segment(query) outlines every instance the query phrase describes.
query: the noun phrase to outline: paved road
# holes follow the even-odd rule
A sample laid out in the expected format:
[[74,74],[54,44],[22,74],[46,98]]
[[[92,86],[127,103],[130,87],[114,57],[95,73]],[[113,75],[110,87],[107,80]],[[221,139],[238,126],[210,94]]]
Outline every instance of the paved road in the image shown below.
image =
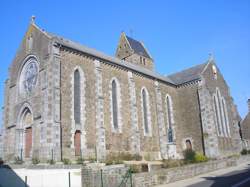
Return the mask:
[[180,181],[179,181],[165,185],[157,186],[160,187],[250,187],[250,163],[246,163],[239,166],[228,168],[205,174],[188,179]]

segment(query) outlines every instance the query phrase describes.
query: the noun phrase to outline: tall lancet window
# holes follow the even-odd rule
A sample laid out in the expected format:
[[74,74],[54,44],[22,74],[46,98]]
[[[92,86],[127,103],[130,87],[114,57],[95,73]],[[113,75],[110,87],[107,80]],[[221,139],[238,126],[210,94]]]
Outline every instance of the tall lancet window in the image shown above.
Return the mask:
[[221,99],[220,93],[217,88],[217,94],[216,92],[218,101],[218,107],[219,113],[220,119],[219,117],[220,121],[221,131],[223,132],[221,132],[225,137],[225,131],[223,122],[224,118],[223,120],[223,113],[222,115],[223,110],[222,112]]
[[217,102],[218,100],[215,95],[213,96],[214,102],[215,114],[216,118],[216,122],[217,126],[218,134],[221,135],[221,129],[219,115],[219,111]]
[[113,80],[112,83],[112,110],[113,122],[113,126],[116,131],[118,128],[118,108],[117,93],[117,84],[115,80]]
[[142,103],[143,113],[144,129],[145,133],[148,134],[149,132],[149,125],[148,114],[149,116],[148,111],[148,104],[147,93],[144,88],[142,91]]
[[167,128],[168,142],[171,143],[172,143],[174,138],[172,137],[174,136],[173,133],[173,120],[174,122],[173,118],[172,103],[171,97],[168,95],[167,94],[166,101],[166,106],[167,122]]
[[224,116],[226,131],[227,134],[230,138],[230,128],[229,130],[230,126],[229,128],[228,114],[225,100],[223,97],[222,101],[222,105]]
[[79,70],[77,70],[79,69],[75,70],[74,75],[74,116],[75,124],[80,124],[81,122],[81,93],[80,95],[81,91],[81,87],[80,80],[81,79]]

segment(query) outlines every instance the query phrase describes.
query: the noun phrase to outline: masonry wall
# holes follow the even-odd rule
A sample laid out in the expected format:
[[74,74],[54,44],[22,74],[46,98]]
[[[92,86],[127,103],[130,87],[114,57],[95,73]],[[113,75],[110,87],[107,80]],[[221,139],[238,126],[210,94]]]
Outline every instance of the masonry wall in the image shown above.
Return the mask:
[[73,81],[72,81],[74,70],[78,67],[80,67],[84,74],[84,79],[86,80],[83,86],[85,90],[85,106],[83,109],[83,114],[85,119],[84,123],[85,131],[86,143],[85,155],[91,157],[95,157],[96,133],[96,125],[95,100],[95,84],[96,80],[94,74],[94,63],[92,58],[86,56],[78,55],[69,51],[61,50],[61,87],[62,91],[61,100],[61,114],[62,136],[62,152],[64,158],[71,158],[75,156],[74,147],[74,141],[71,136],[76,132],[72,132],[73,118],[73,110],[72,112],[73,104],[73,95],[72,91],[73,87]]
[[[19,115],[26,106],[31,110],[33,119],[32,130],[32,146],[31,157],[38,157],[42,160],[46,160],[51,157],[51,150],[53,150],[55,158],[60,156],[60,154],[58,139],[54,137],[61,134],[54,134],[55,124],[56,124],[54,116],[56,115],[55,108],[52,104],[55,98],[55,94],[54,90],[55,86],[55,76],[59,74],[53,69],[52,65],[55,61],[54,54],[55,52],[50,44],[50,38],[44,33],[38,29],[35,25],[31,24],[27,31],[12,63],[9,70],[9,78],[6,82],[5,91],[4,120],[4,125],[5,131],[4,136],[4,146],[5,159],[13,159],[15,155],[20,157],[21,151],[16,149],[17,144],[20,143],[17,138],[17,133],[20,126]],[[27,59],[33,55],[37,59],[39,66],[39,70],[37,83],[31,94],[25,94],[20,92],[20,75],[23,67]],[[57,132],[61,129],[57,125]]]
[[218,136],[220,155],[229,155],[239,151],[241,146],[240,145],[240,140],[238,124],[239,123],[238,114],[237,110],[234,104],[233,98],[231,97],[230,90],[218,68],[217,69],[217,76],[216,80],[214,77],[214,73],[212,69],[213,63],[209,63],[208,67],[206,69],[203,74],[204,79],[205,83],[205,87],[209,90],[211,96],[211,98],[215,92],[216,94],[216,88],[219,88],[221,94],[225,99],[227,107],[228,112],[228,116],[230,131],[231,136],[230,137],[226,137]]
[[[190,178],[195,176],[214,171],[221,169],[239,165],[243,163],[246,163],[250,161],[250,156],[242,156],[238,158],[229,158],[211,161],[203,163],[193,164],[187,165],[180,167],[168,168],[166,169],[160,168],[147,172],[136,173],[132,173],[132,177],[127,176],[127,182],[122,185],[126,186],[131,186],[131,179],[132,181],[132,186],[137,187],[149,187],[157,185],[166,185],[169,183]],[[122,178],[126,176],[126,172],[129,171],[127,167],[123,165],[103,166],[90,165],[82,167],[82,187],[87,187],[101,186],[102,182],[106,186],[115,187],[121,184]],[[101,169],[103,174],[101,178],[101,176]]]
[[178,144],[183,150],[186,149],[186,140],[190,140],[192,144],[192,148],[196,151],[203,153],[203,145],[202,130],[200,114],[199,102],[198,91],[198,83],[196,82],[197,83],[192,83],[187,85],[179,86],[181,87],[177,88],[179,103],[180,108],[179,109],[180,120],[181,120],[180,126],[181,132],[180,130],[179,134]]
[[[133,154],[139,149],[139,153],[152,159],[161,159],[161,153],[159,139],[159,129],[157,116],[158,112],[156,106],[156,92],[155,81],[149,78],[108,63],[100,61],[99,69],[101,69],[101,74],[102,80],[101,87],[103,95],[103,119],[105,134],[104,141],[105,143],[106,155],[119,152],[129,152]],[[74,53],[69,50],[61,50],[61,84],[62,93],[61,107],[62,137],[63,157],[70,158],[74,158],[74,142],[72,128],[73,111],[72,113],[73,104],[72,99],[73,95],[72,90],[73,85],[72,78],[73,73],[76,68],[80,67],[84,73],[85,82],[83,87],[85,91],[85,102],[83,112],[84,118],[85,120],[83,124],[84,128],[84,132],[86,147],[82,152],[88,158],[96,156],[96,147],[98,147],[97,126],[96,116],[98,116],[97,112],[96,93],[96,80],[95,72],[97,59],[81,54]],[[159,85],[162,97],[161,102],[163,114],[163,120],[162,125],[166,125],[166,105],[165,98],[167,93],[172,97],[175,122],[174,126],[176,138],[176,141],[179,141],[179,132],[183,130],[180,128],[179,106],[177,94],[175,89],[173,86],[160,82]],[[116,132],[112,129],[111,106],[111,82],[114,78],[119,83],[119,91],[121,95],[119,102],[119,106],[120,114],[119,119],[120,131]],[[149,101],[151,128],[151,135],[145,135],[142,118],[142,98],[141,94],[142,88],[146,88],[149,95]],[[132,106],[136,106],[136,115],[131,109],[131,84],[129,81],[129,73],[131,74],[133,82],[135,86],[135,94],[134,103]],[[135,151],[132,146],[133,142],[137,142],[138,147]],[[138,127],[138,135],[136,130],[132,130],[135,123]],[[131,121],[134,114],[137,122]],[[183,151],[178,147],[179,155]],[[165,133],[165,138],[167,141],[167,137]],[[165,145],[167,148],[166,142],[165,140]]]

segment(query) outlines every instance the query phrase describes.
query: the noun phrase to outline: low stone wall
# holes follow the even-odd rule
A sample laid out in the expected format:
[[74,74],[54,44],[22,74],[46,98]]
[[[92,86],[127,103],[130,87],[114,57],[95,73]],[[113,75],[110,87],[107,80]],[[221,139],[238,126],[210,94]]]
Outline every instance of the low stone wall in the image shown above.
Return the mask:
[[239,165],[246,162],[250,162],[250,155],[245,155],[243,156],[244,155],[240,156],[237,160],[236,158],[236,165]]
[[132,180],[133,182],[133,186],[136,187],[149,187],[156,185],[165,184],[176,181],[196,176],[197,175],[205,173],[224,168],[228,167],[233,166],[235,165],[235,161],[231,159],[230,160],[226,160],[212,161],[205,163],[196,164],[192,164],[185,166],[173,168],[165,169],[161,169],[157,171],[154,171],[145,173],[141,173],[133,174]]
[[[105,166],[97,164],[91,164],[93,165],[85,166],[82,169],[82,187],[102,187],[100,186],[107,187],[118,187],[121,183],[129,168],[122,164],[118,165]],[[130,179],[126,185],[123,185],[123,187],[129,187],[131,186]]]
[[[246,162],[250,162],[250,156],[242,156],[238,158],[232,158],[210,161],[205,163],[193,164],[188,165],[180,167],[165,169],[154,169],[149,172],[137,173],[132,174],[132,181],[133,187],[150,187],[156,185],[165,184],[176,181],[196,176],[202,174],[229,167],[238,165]],[[121,164],[121,165],[104,166],[104,165],[88,166],[82,167],[82,183],[83,183],[82,187],[101,187],[101,179],[103,182],[103,187],[118,187],[129,168]],[[131,184],[128,178],[128,183],[123,187],[130,187]],[[101,174],[101,168],[102,170],[102,177]]]

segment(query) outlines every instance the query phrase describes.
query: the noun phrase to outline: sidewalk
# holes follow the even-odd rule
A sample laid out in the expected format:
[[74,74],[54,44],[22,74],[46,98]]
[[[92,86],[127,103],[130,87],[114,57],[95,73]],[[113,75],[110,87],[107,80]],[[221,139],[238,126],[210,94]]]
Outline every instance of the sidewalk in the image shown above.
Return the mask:
[[[196,184],[197,183],[207,180],[204,178],[216,177],[232,172],[243,170],[245,169],[250,162],[247,163],[244,163],[240,165],[227,168],[222,169],[215,171],[200,175],[187,179],[178,181],[175,182],[162,185],[158,185],[154,187],[183,187]],[[213,183],[213,181],[210,182]]]

